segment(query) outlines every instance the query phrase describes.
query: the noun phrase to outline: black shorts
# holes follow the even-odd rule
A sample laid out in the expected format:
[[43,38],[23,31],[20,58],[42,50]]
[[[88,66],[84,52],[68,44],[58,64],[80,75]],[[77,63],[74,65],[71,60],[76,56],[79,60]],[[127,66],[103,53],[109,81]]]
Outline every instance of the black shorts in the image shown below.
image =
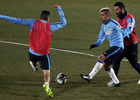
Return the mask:
[[40,68],[44,70],[50,70],[51,68],[50,59],[49,55],[50,54],[41,56],[37,56],[33,54],[32,55],[29,51],[29,60],[32,62],[38,62],[39,60],[40,64]]
[[104,60],[105,64],[106,63],[114,64],[115,60],[123,53],[123,49],[120,47],[115,46],[111,47],[106,51],[102,54],[108,59]]

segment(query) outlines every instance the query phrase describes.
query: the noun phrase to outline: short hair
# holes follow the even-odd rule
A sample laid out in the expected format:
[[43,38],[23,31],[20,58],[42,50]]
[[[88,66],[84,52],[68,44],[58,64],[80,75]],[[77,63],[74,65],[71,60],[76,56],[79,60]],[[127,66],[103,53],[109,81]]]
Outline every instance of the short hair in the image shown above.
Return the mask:
[[111,15],[111,11],[110,8],[106,7],[105,8],[101,8],[100,11],[101,12],[105,11],[105,13]]
[[120,9],[124,8],[125,11],[125,5],[121,2],[117,2],[114,4],[114,8],[115,6],[119,6]]
[[50,12],[46,10],[43,10],[40,16],[41,19],[45,20],[49,19],[47,18],[50,17]]

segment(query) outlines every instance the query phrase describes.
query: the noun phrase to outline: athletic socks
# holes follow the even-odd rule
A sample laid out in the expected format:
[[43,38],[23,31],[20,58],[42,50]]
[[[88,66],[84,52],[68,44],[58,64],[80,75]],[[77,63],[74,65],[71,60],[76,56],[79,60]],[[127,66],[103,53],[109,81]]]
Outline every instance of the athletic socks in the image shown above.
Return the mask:
[[107,70],[106,71],[111,78],[114,83],[117,84],[119,83],[119,81],[115,74],[113,69],[111,67]]
[[49,87],[49,83],[47,82],[44,83]]
[[[103,62],[98,60],[97,62],[90,73],[89,74],[91,80],[102,67],[103,63]],[[113,69],[111,67],[107,70],[106,71],[116,85],[117,83],[118,85],[119,81],[115,74]]]
[[102,68],[103,62],[98,60],[94,67],[93,68],[89,75],[90,77],[90,79],[92,79],[98,71]]

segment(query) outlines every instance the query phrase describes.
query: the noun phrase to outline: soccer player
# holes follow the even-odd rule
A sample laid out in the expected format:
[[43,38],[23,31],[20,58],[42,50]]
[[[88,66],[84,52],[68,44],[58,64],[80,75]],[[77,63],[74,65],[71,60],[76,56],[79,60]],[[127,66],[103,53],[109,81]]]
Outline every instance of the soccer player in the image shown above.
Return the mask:
[[[127,37],[127,35],[125,31],[120,25],[119,23],[111,18],[111,11],[107,6],[106,8],[102,8],[100,11],[100,16],[101,20],[103,23],[101,27],[101,30],[100,31],[98,40],[93,44],[90,46],[90,50],[91,49],[95,47],[97,47],[101,45],[105,38],[106,37],[107,37],[110,43],[110,48],[98,57],[98,61],[97,62],[90,73],[88,74],[90,75],[84,75],[80,74],[81,77],[89,82],[91,81],[91,80],[99,70],[103,67],[108,74],[111,78],[113,80],[113,84],[109,85],[109,87],[113,86],[116,87],[120,86],[120,83],[114,72],[113,67],[112,69],[110,65],[114,63],[117,58],[122,54],[124,48],[123,41],[123,37]],[[123,31],[123,35],[122,33]]]
[[8,16],[0,15],[0,18],[8,21],[12,23],[22,25],[26,25],[30,27],[30,33],[29,40],[30,38],[29,57],[30,63],[34,71],[37,71],[37,63],[40,62],[40,67],[43,71],[44,79],[45,84],[43,84],[43,87],[46,91],[48,96],[53,97],[53,94],[50,88],[49,89],[50,77],[50,71],[51,67],[49,53],[50,44],[52,35],[52,31],[53,32],[65,26],[67,22],[66,21],[64,14],[60,6],[59,5],[55,5],[54,7],[57,11],[59,13],[60,19],[62,21],[53,24],[49,24],[50,16],[50,12],[46,10],[43,10],[40,16],[40,20],[32,19],[22,19],[10,17]]
[[[122,27],[127,30],[128,33],[130,37],[129,40],[125,40],[124,38],[124,51],[121,56],[117,59],[113,67],[116,75],[118,76],[119,69],[121,60],[125,57],[127,58],[133,68],[140,74],[140,64],[138,64],[137,56],[138,54],[138,48],[137,43],[138,39],[136,29],[136,18],[132,15],[128,13],[127,12],[125,9],[125,5],[121,2],[116,2],[114,5],[114,9],[117,16],[118,17],[117,22],[119,22]],[[112,84],[113,82],[111,81],[107,84]],[[137,82],[140,83],[140,80]]]

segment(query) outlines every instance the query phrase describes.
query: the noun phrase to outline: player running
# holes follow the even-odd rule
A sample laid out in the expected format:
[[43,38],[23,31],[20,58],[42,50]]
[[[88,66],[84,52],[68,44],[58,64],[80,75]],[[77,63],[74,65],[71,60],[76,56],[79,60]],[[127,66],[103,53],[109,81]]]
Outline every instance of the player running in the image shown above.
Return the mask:
[[52,31],[53,32],[65,26],[67,22],[66,21],[64,14],[60,6],[59,5],[55,5],[54,7],[57,11],[59,14],[61,21],[53,24],[49,24],[50,16],[50,12],[46,10],[43,10],[40,16],[40,20],[32,19],[23,19],[15,18],[7,16],[0,15],[0,18],[8,21],[12,23],[22,25],[26,25],[30,27],[30,35],[29,40],[30,38],[29,57],[30,63],[34,71],[37,71],[37,62],[40,62],[40,67],[43,71],[44,79],[45,84],[43,84],[43,88],[46,90],[47,94],[51,97],[53,97],[53,94],[50,88],[49,89],[50,77],[50,73],[51,67],[49,53],[50,44],[52,35]]
[[[125,31],[120,25],[118,22],[112,19],[111,18],[111,11],[107,6],[106,8],[102,8],[100,11],[100,16],[101,20],[103,23],[101,27],[101,29],[99,35],[99,39],[95,43],[90,46],[90,50],[91,49],[95,47],[97,47],[101,45],[105,38],[106,37],[107,37],[110,43],[110,48],[98,57],[98,60],[91,72],[90,71],[89,75],[84,75],[80,74],[81,77],[89,82],[91,81],[91,80],[99,70],[103,67],[108,74],[111,78],[113,80],[113,84],[109,85],[109,87],[114,86],[112,87],[116,87],[120,86],[120,83],[114,72],[114,71],[111,67],[111,66],[109,65],[114,64],[115,60],[122,54],[124,47],[123,41],[123,37],[126,37],[127,35]],[[123,35],[122,33],[123,31]]]
[[[125,5],[121,2],[116,2],[114,5],[114,9],[116,14],[118,18],[117,20],[120,24],[121,26],[127,30],[130,37],[129,40],[126,41],[124,38],[124,51],[120,57],[118,58],[114,64],[113,68],[116,75],[117,76],[118,76],[120,64],[121,60],[125,57],[127,58],[134,69],[140,74],[140,64],[139,66],[137,58],[138,52],[138,48],[137,43],[138,39],[136,29],[136,18],[132,15],[127,13],[127,11],[125,9]],[[114,81],[109,81],[111,82],[107,83],[107,85],[110,84],[114,83],[112,82]],[[140,80],[139,79],[138,84],[140,84]]]

